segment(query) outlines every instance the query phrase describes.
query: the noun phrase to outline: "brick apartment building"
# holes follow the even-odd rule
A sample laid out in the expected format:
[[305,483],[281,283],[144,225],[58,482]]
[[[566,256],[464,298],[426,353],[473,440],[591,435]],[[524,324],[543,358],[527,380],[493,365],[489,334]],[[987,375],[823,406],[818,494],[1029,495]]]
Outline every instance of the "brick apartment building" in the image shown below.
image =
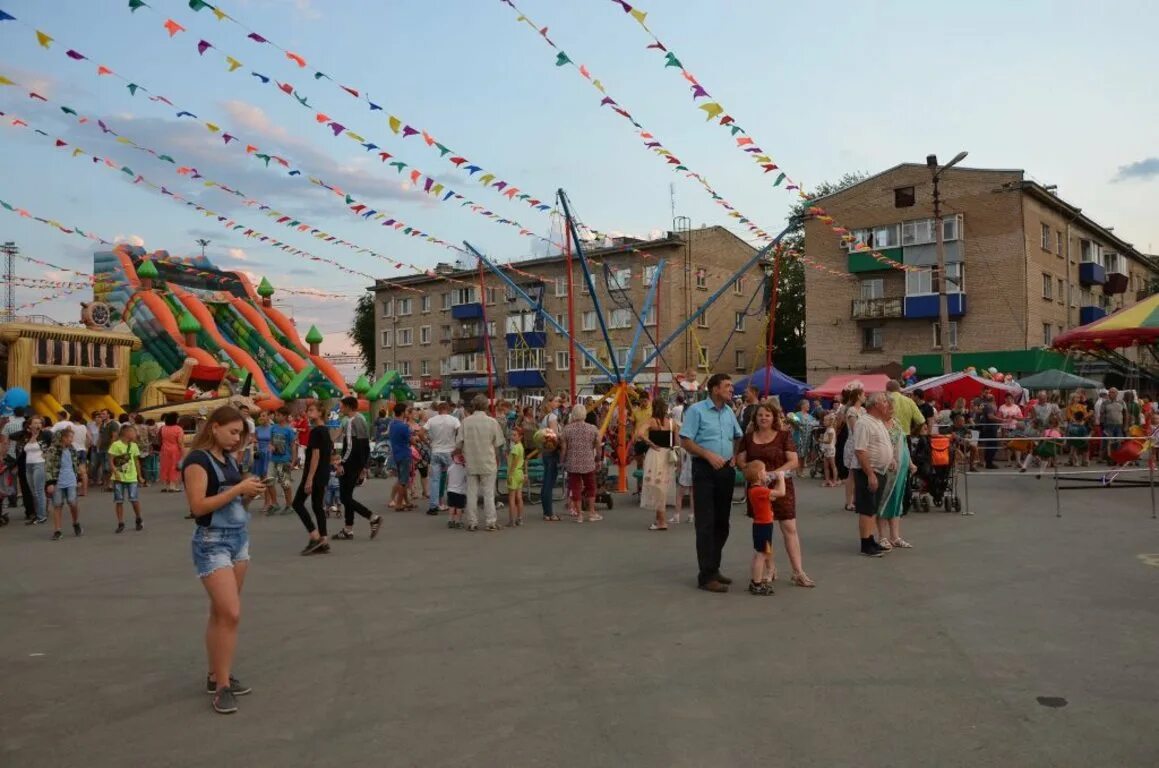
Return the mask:
[[[1154,290],[1159,274],[1154,261],[1042,185],[1025,179],[1023,170],[949,168],[940,181],[950,317],[949,337],[955,370],[971,365],[1019,374],[1059,365],[1060,357],[1045,351],[1058,334],[1131,304]],[[817,201],[836,220],[887,260],[919,268],[903,272],[867,254],[846,248],[826,224],[814,218],[805,223],[807,254],[825,264],[843,265],[854,280],[806,269],[808,380],[817,382],[834,373],[867,371],[891,362],[917,366],[921,376],[941,374],[938,284],[930,170],[923,164],[901,164]]]
[[[577,392],[588,395],[606,389],[608,378],[579,352],[571,360],[568,341],[490,271],[485,271],[481,293],[477,266],[463,263],[457,266],[439,264],[436,277],[419,275],[377,280],[374,286],[378,373],[396,370],[424,400],[487,387],[487,366],[484,333],[490,338],[496,395],[512,398],[568,390],[571,365],[576,365]],[[755,249],[721,226],[671,232],[656,240],[617,239],[607,247],[586,249],[605,321],[620,364],[624,364],[659,259],[664,259],[655,305],[645,318],[646,328],[658,343],[666,338],[753,255]],[[650,383],[658,379],[662,390],[674,388],[673,375],[698,371],[702,381],[707,371],[746,372],[759,355],[765,313],[759,313],[760,295],[750,304],[754,316],[744,315],[764,274],[757,268],[731,286],[684,335],[673,342],[636,381]],[[568,328],[568,275],[563,255],[515,262],[515,267],[536,277],[511,272],[514,281],[541,304],[561,326]],[[609,357],[578,259],[572,259],[573,308],[577,340],[608,365]],[[637,365],[655,346],[643,334],[634,357]]]

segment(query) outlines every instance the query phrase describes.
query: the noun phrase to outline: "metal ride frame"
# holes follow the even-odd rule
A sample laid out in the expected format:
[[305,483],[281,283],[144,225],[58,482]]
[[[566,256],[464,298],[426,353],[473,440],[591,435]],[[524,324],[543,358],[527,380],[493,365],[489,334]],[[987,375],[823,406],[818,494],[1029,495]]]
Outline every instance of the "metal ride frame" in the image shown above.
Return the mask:
[[656,275],[648,291],[641,311],[636,317],[636,328],[623,371],[611,341],[593,277],[566,193],[560,188],[556,194],[564,211],[567,228],[566,238],[573,247],[589,292],[611,366],[606,366],[597,355],[572,335],[573,321],[566,329],[505,272],[468,242],[464,240],[464,246],[485,267],[497,276],[513,294],[537,313],[614,384],[613,395],[615,404],[600,427],[601,440],[606,432],[613,413],[618,413],[618,443],[616,453],[618,471],[617,492],[627,492],[628,443],[626,431],[629,389],[635,378],[673,343],[725,293],[732,284],[762,260],[792,228],[792,222],[767,244],[759,249],[692,313],[645,357],[638,365],[633,366],[636,350],[642,334],[647,332],[643,319],[651,309],[656,295],[665,260],[659,259]]

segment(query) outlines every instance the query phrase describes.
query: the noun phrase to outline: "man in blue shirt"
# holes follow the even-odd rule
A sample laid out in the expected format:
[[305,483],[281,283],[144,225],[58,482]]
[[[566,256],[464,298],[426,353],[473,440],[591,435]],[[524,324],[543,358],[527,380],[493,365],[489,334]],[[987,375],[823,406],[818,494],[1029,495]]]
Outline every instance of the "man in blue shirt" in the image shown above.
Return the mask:
[[728,374],[716,373],[707,382],[708,398],[686,408],[680,434],[682,447],[692,456],[692,473],[699,588],[716,593],[727,592],[731,579],[720,574],[722,551],[729,534],[729,520],[735,476],[734,453],[735,441],[742,437],[742,431],[731,406],[733,386]]
[[409,408],[405,403],[399,402],[394,405],[394,416],[388,428],[388,440],[397,473],[397,482],[393,490],[390,506],[399,511],[409,508],[408,489],[411,479],[412,464],[411,441],[411,430],[409,424]]

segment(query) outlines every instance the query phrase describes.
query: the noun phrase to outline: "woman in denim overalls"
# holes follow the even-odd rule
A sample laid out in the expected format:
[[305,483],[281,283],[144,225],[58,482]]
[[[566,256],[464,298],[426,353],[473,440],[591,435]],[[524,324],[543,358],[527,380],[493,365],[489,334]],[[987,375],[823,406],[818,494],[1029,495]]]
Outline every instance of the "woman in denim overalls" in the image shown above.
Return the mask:
[[214,695],[214,710],[223,714],[237,712],[236,696],[251,692],[230,673],[236,646],[240,611],[240,596],[249,560],[247,502],[265,492],[263,482],[255,476],[242,477],[236,460],[230,454],[248,437],[245,417],[233,406],[223,406],[213,412],[193,440],[182,470],[186,494],[196,525],[192,541],[193,560],[210,600],[210,613],[206,634],[206,644],[209,666],[205,692]]

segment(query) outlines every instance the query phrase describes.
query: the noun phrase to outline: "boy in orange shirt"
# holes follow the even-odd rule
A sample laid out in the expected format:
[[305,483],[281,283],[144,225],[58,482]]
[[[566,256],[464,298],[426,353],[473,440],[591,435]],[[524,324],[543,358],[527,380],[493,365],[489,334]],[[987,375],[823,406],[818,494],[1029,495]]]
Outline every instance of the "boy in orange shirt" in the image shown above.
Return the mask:
[[748,497],[751,503],[753,512],[753,522],[752,529],[754,550],[749,589],[751,595],[770,596],[774,594],[771,582],[773,569],[773,553],[772,549],[773,523],[772,499],[783,497],[786,491],[784,473],[780,471],[768,473],[762,461],[751,461],[745,466],[744,475],[749,484]]

